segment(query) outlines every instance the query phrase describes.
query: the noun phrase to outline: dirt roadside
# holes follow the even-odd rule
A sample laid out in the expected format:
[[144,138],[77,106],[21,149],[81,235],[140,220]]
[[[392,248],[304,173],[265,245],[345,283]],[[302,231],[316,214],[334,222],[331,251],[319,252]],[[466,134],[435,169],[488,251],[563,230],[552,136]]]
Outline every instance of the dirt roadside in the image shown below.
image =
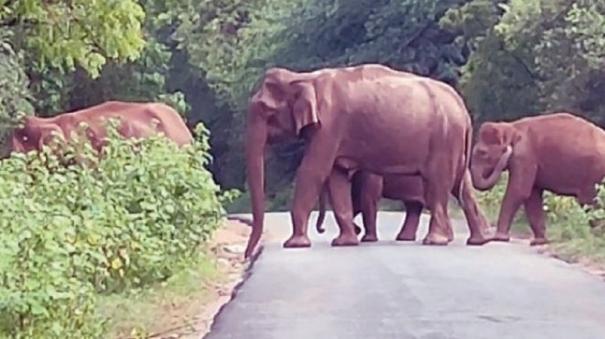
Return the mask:
[[231,220],[226,220],[223,226],[217,230],[208,245],[209,251],[216,262],[217,268],[223,278],[206,286],[206,292],[204,296],[199,298],[193,297],[186,304],[174,305],[166,312],[165,319],[171,320],[155,330],[148,338],[160,339],[199,339],[209,332],[214,318],[224,305],[230,301],[239,284],[245,280],[246,272],[250,265],[250,260],[243,260],[243,254],[250,231],[250,227],[242,222]]

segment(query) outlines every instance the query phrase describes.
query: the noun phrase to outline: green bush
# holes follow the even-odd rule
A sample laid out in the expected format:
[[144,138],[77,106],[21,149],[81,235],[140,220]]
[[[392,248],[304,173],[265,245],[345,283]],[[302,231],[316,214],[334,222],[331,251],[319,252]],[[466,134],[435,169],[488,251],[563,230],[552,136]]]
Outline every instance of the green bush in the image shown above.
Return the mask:
[[161,136],[138,141],[120,139],[113,128],[102,158],[97,157],[88,143],[74,141],[69,143],[57,142],[60,152],[52,152],[58,147],[47,147],[42,153],[14,154],[0,163],[0,284],[0,335],[21,338],[81,338],[102,337],[104,321],[95,315],[95,294],[115,292],[164,279],[171,275],[178,262],[196,255],[198,248],[218,226],[224,212],[222,204],[230,196],[222,194],[209,173],[204,167],[209,160],[206,130],[200,127],[200,141],[181,149]]
[[[574,197],[559,196],[549,192],[544,193],[544,208],[547,218],[547,235],[553,243],[552,248],[559,254],[571,260],[581,256],[590,258],[605,262],[605,183],[598,186],[597,203],[595,207],[582,207]],[[503,173],[502,177],[496,186],[491,190],[477,193],[478,199],[492,222],[496,221],[507,183],[507,174]],[[526,233],[531,231],[523,208],[519,208],[512,227],[516,231]]]
[[549,236],[555,243],[554,247],[560,254],[569,259],[575,259],[581,256],[586,256],[601,262],[605,262],[605,225],[603,221],[605,218],[605,185],[601,184],[598,188],[597,202],[595,206],[591,207],[583,207],[578,204],[575,198],[555,196],[554,194],[548,194],[545,205],[547,210],[549,227],[548,228]]

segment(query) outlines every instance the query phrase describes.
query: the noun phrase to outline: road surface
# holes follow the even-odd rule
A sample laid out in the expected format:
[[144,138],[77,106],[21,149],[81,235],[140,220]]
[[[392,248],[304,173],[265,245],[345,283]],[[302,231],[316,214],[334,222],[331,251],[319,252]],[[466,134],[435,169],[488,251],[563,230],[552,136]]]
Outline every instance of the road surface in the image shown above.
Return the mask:
[[[605,281],[558,260],[537,254],[526,242],[494,243],[481,247],[468,247],[463,244],[468,233],[462,224],[456,224],[456,240],[447,247],[424,247],[419,243],[426,231],[427,216],[423,216],[417,243],[397,243],[393,241],[404,214],[380,212],[378,229],[381,242],[346,248],[332,248],[328,244],[338,230],[330,213],[326,219],[326,234],[320,235],[310,228],[313,247],[306,249],[283,249],[281,245],[290,233],[289,213],[277,213],[266,215],[266,228],[276,233],[279,242],[265,243],[264,251],[252,268],[252,272],[235,297],[217,316],[207,339],[247,338],[251,339],[390,338],[439,339],[446,338],[473,339],[487,338],[536,339],[605,339]],[[316,214],[311,217],[310,226],[314,225]]]

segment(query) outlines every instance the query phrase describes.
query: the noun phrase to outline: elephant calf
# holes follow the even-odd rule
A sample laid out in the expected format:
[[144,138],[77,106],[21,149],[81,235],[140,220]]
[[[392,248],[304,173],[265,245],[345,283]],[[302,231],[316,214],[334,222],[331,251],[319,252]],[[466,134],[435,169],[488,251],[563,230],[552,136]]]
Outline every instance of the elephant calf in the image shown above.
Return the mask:
[[[365,233],[361,241],[368,242],[377,241],[376,220],[378,203],[381,197],[403,201],[406,209],[406,215],[404,223],[396,239],[400,241],[415,241],[421,213],[425,204],[423,183],[421,176],[409,175],[389,175],[381,176],[365,171],[359,171],[352,176],[351,196],[353,205],[353,218],[361,211]],[[316,225],[317,231],[321,233],[325,232],[322,226],[325,216],[325,197],[327,193],[324,189],[319,202],[319,214]],[[453,232],[450,227],[448,231],[449,239],[453,240]],[[355,224],[355,230],[359,235],[361,228]]]
[[[381,176],[365,171],[358,171],[351,179],[351,196],[353,207],[353,219],[357,214],[362,213],[363,222],[365,233],[361,240],[363,242],[372,242],[377,241],[377,233],[376,224],[379,199],[384,198],[401,201],[405,204],[406,214],[404,222],[396,238],[397,241],[415,241],[422,211],[426,206],[424,185],[421,177],[417,175],[387,175]],[[325,196],[329,193],[325,189],[320,196],[319,205],[319,214],[316,224],[316,228],[319,233],[324,233],[323,223],[325,216]],[[481,231],[485,234],[489,226],[486,217],[477,205],[472,205],[473,215],[479,218]],[[447,230],[449,242],[455,238],[451,227]],[[355,224],[355,230],[357,234],[361,233],[361,227]],[[468,222],[472,222],[471,217],[465,211],[465,216]],[[470,177],[468,169],[465,174]]]
[[509,171],[509,179],[498,218],[495,241],[508,241],[512,220],[519,207],[523,204],[534,236],[531,245],[540,245],[548,242],[545,232],[545,217],[543,209],[543,191],[547,190],[555,194],[575,197],[580,204],[591,204],[596,194],[595,184],[599,183],[605,175],[605,131],[585,119],[566,113],[555,113],[547,115],[523,118],[513,122],[486,122],[480,127],[476,144],[473,148],[471,160],[471,170],[473,185],[480,190],[489,190],[495,185],[504,169]]

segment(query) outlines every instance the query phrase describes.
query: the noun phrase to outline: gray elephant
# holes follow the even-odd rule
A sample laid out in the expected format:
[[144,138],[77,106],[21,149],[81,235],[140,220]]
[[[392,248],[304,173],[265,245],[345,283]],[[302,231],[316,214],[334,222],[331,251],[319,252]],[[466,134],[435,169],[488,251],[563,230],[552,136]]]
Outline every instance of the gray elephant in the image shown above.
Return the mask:
[[[365,233],[361,239],[362,242],[374,242],[378,240],[376,224],[379,200],[383,198],[402,201],[405,206],[406,215],[402,226],[396,237],[396,241],[415,241],[421,214],[425,204],[425,194],[422,179],[419,175],[388,175],[382,176],[359,170],[351,179],[352,184],[351,197],[353,205],[353,217],[362,212],[363,222]],[[325,218],[327,190],[324,190],[320,196],[319,203],[319,212],[315,227],[319,233],[324,233],[323,223]],[[488,227],[488,221],[482,213],[478,211],[482,227]],[[361,227],[354,223],[356,233],[361,234]],[[447,235],[453,240],[453,231]],[[488,229],[483,229],[484,234]]]
[[569,113],[553,113],[548,115],[527,117],[511,122],[488,122],[481,125],[478,134],[478,139],[473,149],[471,166],[472,180],[475,187],[481,191],[489,190],[496,184],[503,171],[509,171],[509,178],[497,222],[497,232],[492,241],[509,241],[511,223],[520,206],[524,206],[534,237],[530,245],[540,245],[548,242],[545,230],[545,217],[543,209],[543,192],[547,190],[560,195],[575,197],[580,204],[592,204],[596,194],[596,185],[602,181],[605,175],[605,131],[587,120]]
[[294,234],[284,243],[284,247],[307,247],[311,245],[307,233],[307,225],[310,212],[318,200],[322,187],[327,183],[340,233],[332,242],[333,246],[356,246],[360,242],[354,232],[350,176],[360,169],[383,175],[418,175],[422,178],[427,208],[431,211],[429,231],[422,243],[429,245],[447,245],[450,240],[451,227],[448,212],[448,199],[451,192],[456,196],[469,218],[470,236],[466,244],[473,245],[485,243],[476,201],[473,195],[468,166],[470,157],[472,129],[470,116],[461,97],[451,86],[439,81],[395,70],[381,65],[367,64],[349,67],[320,69],[312,72],[296,72],[282,68],[272,68],[266,71],[259,88],[251,97],[247,116],[245,145],[246,151],[247,179],[252,203],[253,225],[245,254],[248,258],[253,252],[263,232],[264,216],[264,153],[267,144],[303,137],[307,145],[295,179],[294,197],[291,209]]
[[[362,213],[363,222],[365,233],[361,239],[362,243],[378,241],[376,223],[379,199],[384,198],[403,201],[406,212],[406,218],[395,240],[402,241],[415,241],[421,214],[425,204],[422,177],[415,175],[390,175],[382,176],[364,171],[358,171],[351,179],[352,184],[351,195],[354,219],[357,214]],[[320,194],[319,205],[319,212],[315,227],[319,233],[324,233],[323,223],[325,219],[327,189]],[[361,234],[361,227],[354,224],[356,234]],[[448,237],[453,240],[453,233],[449,231]]]

